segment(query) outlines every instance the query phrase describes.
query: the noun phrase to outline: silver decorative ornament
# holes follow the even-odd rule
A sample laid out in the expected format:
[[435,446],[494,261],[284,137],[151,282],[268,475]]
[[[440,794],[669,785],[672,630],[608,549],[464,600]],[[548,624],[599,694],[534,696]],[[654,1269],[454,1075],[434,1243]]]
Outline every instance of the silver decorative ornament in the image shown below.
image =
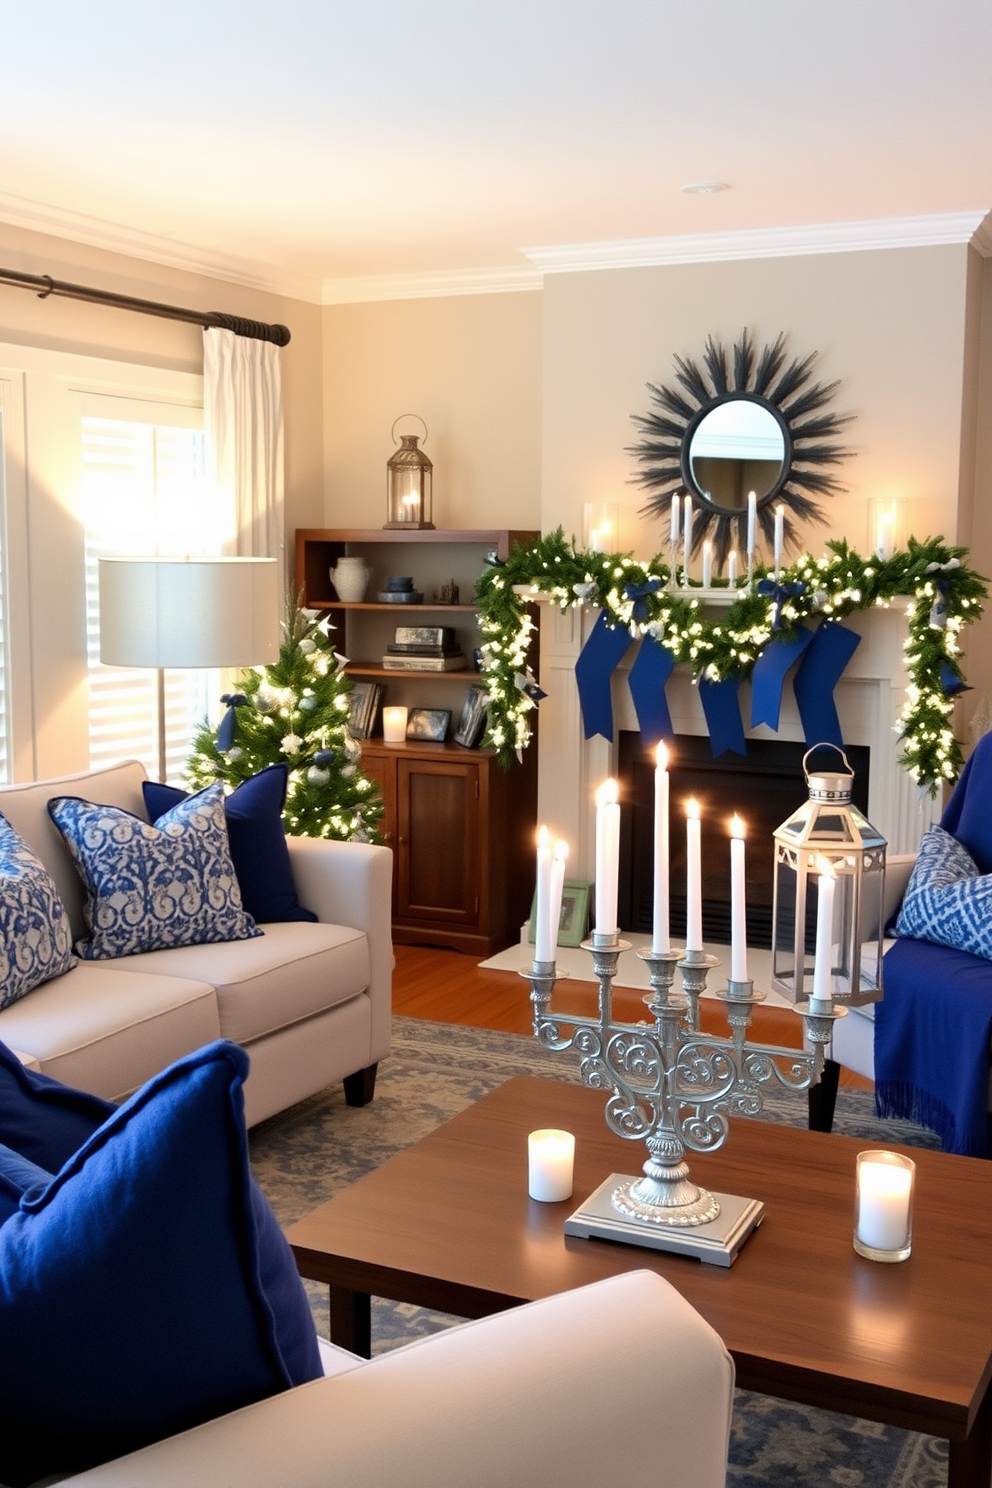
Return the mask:
[[264,716],[273,714],[277,709],[279,705],[278,700],[272,694],[260,690],[256,695],[254,701],[255,709]]
[[307,771],[307,779],[309,783],[315,787],[320,788],[326,787],[330,780],[330,771],[311,764]]
[[318,705],[318,699],[310,693],[301,697],[299,701],[298,707],[300,711],[309,712],[313,711]]

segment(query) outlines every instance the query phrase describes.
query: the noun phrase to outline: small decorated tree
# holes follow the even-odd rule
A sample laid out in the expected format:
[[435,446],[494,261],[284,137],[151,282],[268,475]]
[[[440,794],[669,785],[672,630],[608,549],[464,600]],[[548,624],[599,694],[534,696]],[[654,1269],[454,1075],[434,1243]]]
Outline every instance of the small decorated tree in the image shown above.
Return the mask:
[[217,731],[205,723],[196,734],[186,773],[191,787],[198,789],[218,779],[235,786],[273,763],[287,763],[290,771],[284,819],[289,834],[362,842],[373,840],[384,809],[378,789],[360,770],[361,746],[349,731],[350,683],[344,672],[345,658],[337,653],[328,634],[329,624],[317,611],[293,608],[287,618],[278,661],[261,669],[246,669],[237,675],[237,692],[224,696],[228,710]]

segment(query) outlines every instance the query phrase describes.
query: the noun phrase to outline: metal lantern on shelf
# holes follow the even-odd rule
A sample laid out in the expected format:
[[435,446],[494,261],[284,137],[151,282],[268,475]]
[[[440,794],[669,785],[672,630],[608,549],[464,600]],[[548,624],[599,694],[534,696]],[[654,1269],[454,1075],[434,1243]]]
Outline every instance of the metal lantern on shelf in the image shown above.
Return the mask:
[[836,878],[833,915],[831,981],[833,998],[838,1004],[857,1006],[876,1001],[882,996],[882,922],[886,841],[852,801],[853,772],[842,749],[838,749],[846,771],[807,771],[807,762],[817,750],[837,746],[820,744],[803,756],[803,768],[810,796],[774,833],[775,848],[772,956],[772,986],[794,1002],[804,1001],[812,994],[815,927],[813,882],[817,880],[826,858]]
[[[399,447],[387,462],[387,519],[385,529],[433,529],[432,514],[432,463],[419,447],[420,435],[401,434]],[[395,426],[404,418],[420,416],[404,414],[394,421],[391,433],[395,443]],[[424,429],[423,438],[425,442],[428,436],[426,424],[420,419]]]

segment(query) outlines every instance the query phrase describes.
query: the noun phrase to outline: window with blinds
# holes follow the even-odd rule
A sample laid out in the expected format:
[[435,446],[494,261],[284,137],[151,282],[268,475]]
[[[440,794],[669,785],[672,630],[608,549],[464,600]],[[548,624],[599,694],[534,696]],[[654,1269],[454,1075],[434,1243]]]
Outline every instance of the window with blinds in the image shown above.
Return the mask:
[[[89,749],[91,766],[103,766],[125,758],[139,758],[152,778],[159,776],[157,672],[105,666],[100,663],[98,561],[101,556],[174,556],[201,553],[208,524],[205,520],[204,435],[199,429],[83,415],[82,420],[81,504],[85,536],[86,594],[86,633],[89,673]],[[165,672],[166,758],[168,780],[180,784],[194,732],[209,712],[210,700],[220,691],[217,672],[172,668]]]

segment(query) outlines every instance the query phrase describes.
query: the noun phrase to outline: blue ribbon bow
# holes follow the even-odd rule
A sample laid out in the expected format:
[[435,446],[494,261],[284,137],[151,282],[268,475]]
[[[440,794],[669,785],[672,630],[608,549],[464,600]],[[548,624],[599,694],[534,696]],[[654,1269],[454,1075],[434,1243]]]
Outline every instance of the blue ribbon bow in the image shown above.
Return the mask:
[[948,609],[949,589],[947,574],[959,568],[961,564],[959,559],[953,558],[944,564],[934,563],[927,565],[924,572],[932,577],[932,581],[937,593],[931,609],[929,623],[932,629],[946,629]]
[[624,590],[625,599],[633,602],[632,615],[633,620],[639,623],[646,623],[649,617],[649,612],[645,597],[656,592],[661,586],[661,578],[652,578],[643,584],[637,585],[627,585]]
[[234,745],[236,722],[236,708],[248,705],[248,698],[243,693],[223,694],[220,701],[227,705],[227,710],[218,728],[216,739],[217,748],[220,753],[227,753]]
[[757,583],[756,591],[760,596],[769,598],[773,600],[772,630],[776,631],[780,628],[781,610],[784,603],[787,599],[797,596],[805,592],[805,583],[799,579],[782,585],[772,578],[764,578]]

